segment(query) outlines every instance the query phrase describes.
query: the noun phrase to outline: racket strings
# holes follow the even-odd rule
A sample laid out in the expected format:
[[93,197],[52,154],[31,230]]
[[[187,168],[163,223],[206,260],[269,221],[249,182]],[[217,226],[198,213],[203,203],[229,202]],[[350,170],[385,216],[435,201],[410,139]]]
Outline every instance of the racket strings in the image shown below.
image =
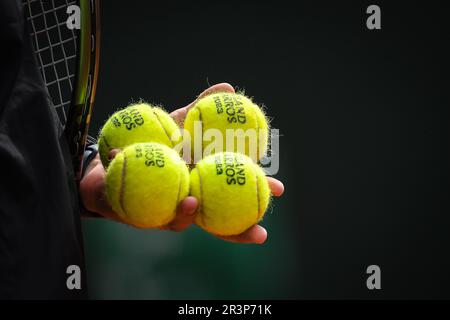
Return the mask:
[[67,26],[66,22],[69,16],[67,12],[68,6],[77,4],[77,1],[63,0],[51,0],[47,1],[37,0],[23,0],[23,6],[34,49],[39,65],[39,69],[59,118],[63,127],[65,126],[72,97],[76,67],[78,47],[76,30],[70,30]]

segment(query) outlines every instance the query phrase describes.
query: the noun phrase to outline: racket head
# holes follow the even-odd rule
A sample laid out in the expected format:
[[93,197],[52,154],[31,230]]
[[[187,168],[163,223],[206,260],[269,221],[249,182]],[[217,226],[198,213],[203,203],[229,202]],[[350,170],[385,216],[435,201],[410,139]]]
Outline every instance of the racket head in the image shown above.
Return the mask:
[[75,175],[77,180],[81,179],[82,162],[95,96],[98,74],[100,47],[100,0],[22,0],[23,9],[42,78],[47,89],[50,100],[57,113],[60,124],[63,129],[68,141],[73,163]]

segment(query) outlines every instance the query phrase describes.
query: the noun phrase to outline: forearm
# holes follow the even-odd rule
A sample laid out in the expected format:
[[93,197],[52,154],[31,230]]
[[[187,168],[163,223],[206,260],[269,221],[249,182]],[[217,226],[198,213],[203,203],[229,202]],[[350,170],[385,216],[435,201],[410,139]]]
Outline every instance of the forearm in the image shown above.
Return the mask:
[[80,209],[80,214],[82,218],[102,218],[103,216],[91,210],[95,207],[91,203],[91,198],[87,196],[87,192],[91,192],[91,188],[87,185],[85,177],[93,170],[99,165],[101,165],[101,163],[98,153],[94,158],[90,160],[86,167],[83,170],[83,176],[80,182],[79,187]]

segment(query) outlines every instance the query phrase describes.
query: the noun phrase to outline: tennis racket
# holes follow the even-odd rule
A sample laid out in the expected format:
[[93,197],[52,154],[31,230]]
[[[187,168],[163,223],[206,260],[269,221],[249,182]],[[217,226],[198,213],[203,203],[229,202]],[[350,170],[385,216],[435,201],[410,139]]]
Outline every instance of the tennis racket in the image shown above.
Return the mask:
[[78,182],[81,178],[82,161],[87,139],[95,95],[99,65],[100,23],[99,0],[23,0],[22,4],[40,71],[50,97],[69,144],[75,175]]

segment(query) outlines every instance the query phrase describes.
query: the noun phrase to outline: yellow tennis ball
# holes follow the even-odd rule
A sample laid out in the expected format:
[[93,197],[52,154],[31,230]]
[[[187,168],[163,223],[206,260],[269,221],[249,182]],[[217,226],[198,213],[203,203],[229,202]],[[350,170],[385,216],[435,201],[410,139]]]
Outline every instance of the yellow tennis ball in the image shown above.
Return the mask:
[[208,95],[198,100],[187,114],[184,124],[184,129],[189,133],[191,140],[191,153],[192,159],[197,160],[206,155],[224,151],[238,152],[249,156],[255,161],[260,160],[267,150],[268,142],[268,134],[269,128],[267,119],[261,109],[247,97],[241,94],[235,93],[220,92]]
[[114,113],[107,121],[101,130],[98,141],[99,152],[102,162],[106,167],[110,162],[108,155],[110,150],[116,148],[121,149],[134,143],[145,142],[156,142],[172,147],[181,142],[182,138],[181,133],[177,125],[170,116],[170,115],[160,108],[152,106],[146,103],[139,103],[127,107]]
[[262,219],[270,201],[270,191],[267,179],[262,169],[247,156],[235,153],[226,152],[208,156],[200,161],[190,173],[190,194],[198,199],[200,203],[195,218],[196,224],[210,233],[223,236],[240,234],[258,222]]
[[189,194],[189,171],[186,164],[176,151],[164,145],[156,143],[139,143],[128,146],[113,159],[107,169],[106,178],[106,190],[107,198],[114,211],[127,223],[137,227],[146,228],[153,228],[163,226],[174,219],[177,206]]

